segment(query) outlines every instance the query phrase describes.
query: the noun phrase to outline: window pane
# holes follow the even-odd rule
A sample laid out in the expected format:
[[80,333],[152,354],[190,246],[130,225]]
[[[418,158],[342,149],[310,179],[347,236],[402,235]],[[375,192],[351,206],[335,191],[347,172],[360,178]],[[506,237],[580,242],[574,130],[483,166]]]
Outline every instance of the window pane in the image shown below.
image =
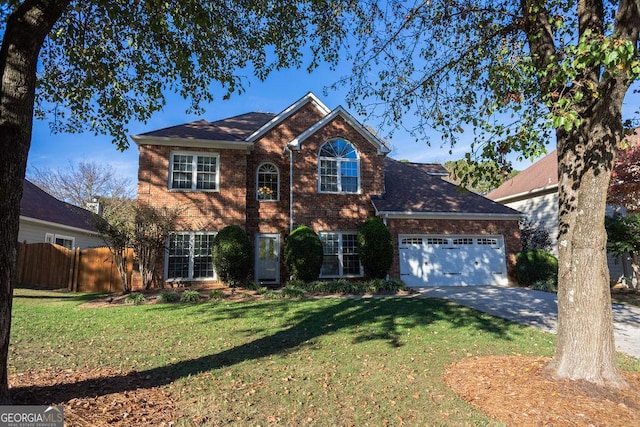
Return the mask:
[[257,190],[257,200],[278,200],[279,183],[278,182],[279,177],[277,168],[272,164],[267,163],[260,166],[258,171]]
[[203,234],[196,234],[194,237],[194,271],[193,278],[205,278],[214,277],[214,271],[211,254],[211,249],[215,235]]
[[202,189],[207,190],[216,189],[216,185],[217,159],[213,157],[198,156],[197,163],[197,189]]
[[173,155],[172,174],[172,189],[190,189],[192,185],[193,156],[183,155]]
[[339,259],[337,255],[325,255],[323,258],[323,263],[321,269],[320,276],[339,276]]
[[189,253],[190,239],[188,234],[174,234],[169,237],[168,269],[167,279],[184,278],[189,278]]
[[323,246],[323,262],[320,274],[323,276],[338,276],[340,273],[339,248],[339,235],[335,233],[324,233],[320,235]]
[[338,169],[337,162],[332,160],[320,160],[320,190],[330,192],[338,192]]

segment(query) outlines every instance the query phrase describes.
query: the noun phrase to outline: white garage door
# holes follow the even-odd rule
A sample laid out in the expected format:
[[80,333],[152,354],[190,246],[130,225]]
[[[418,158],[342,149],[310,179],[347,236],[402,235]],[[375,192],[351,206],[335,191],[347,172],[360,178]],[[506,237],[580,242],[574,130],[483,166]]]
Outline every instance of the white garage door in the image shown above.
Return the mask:
[[401,279],[410,287],[434,286],[503,285],[507,285],[506,263],[504,245],[504,240],[502,236],[480,236],[458,235],[449,236],[429,235],[399,235],[399,250]]

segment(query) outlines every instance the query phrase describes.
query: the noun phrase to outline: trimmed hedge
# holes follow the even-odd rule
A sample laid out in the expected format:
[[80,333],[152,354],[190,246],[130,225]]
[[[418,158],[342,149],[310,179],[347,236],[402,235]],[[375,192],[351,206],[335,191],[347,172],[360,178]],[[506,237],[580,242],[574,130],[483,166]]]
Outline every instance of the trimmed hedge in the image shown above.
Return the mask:
[[224,228],[218,233],[214,239],[212,247],[212,260],[219,279],[233,287],[246,281],[251,268],[252,256],[251,242],[243,229],[236,225],[231,225]]
[[385,224],[378,217],[371,217],[359,226],[357,235],[358,245],[358,254],[366,276],[367,278],[381,279],[385,278],[393,262],[393,245],[390,232]]
[[317,279],[320,273],[323,259],[323,247],[320,238],[312,229],[307,226],[298,226],[287,238],[284,250],[284,263],[292,279],[306,281],[311,281]]

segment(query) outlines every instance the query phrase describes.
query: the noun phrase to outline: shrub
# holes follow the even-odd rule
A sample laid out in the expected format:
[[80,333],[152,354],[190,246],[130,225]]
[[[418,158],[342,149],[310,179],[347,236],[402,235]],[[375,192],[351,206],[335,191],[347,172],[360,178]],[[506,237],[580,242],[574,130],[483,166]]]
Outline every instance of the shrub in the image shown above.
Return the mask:
[[386,277],[387,273],[390,268],[393,261],[393,245],[390,232],[384,223],[378,217],[371,217],[359,226],[357,235],[358,243],[358,254],[366,276],[370,278],[377,278],[382,279]]
[[133,292],[128,295],[125,299],[125,303],[128,304],[139,305],[145,302],[147,300],[146,299],[143,294],[142,294],[138,292]]
[[218,233],[214,239],[212,247],[212,260],[216,271],[220,279],[225,282],[234,287],[242,283],[247,279],[251,266],[252,253],[250,240],[243,229],[235,225],[231,225],[224,228]]
[[225,298],[225,292],[219,289],[214,289],[209,292],[209,299],[214,300],[219,300]]
[[530,287],[533,290],[543,291],[545,292],[556,293],[557,291],[557,287],[553,280],[541,280],[533,283]]
[[284,298],[301,298],[305,296],[306,295],[306,291],[305,289],[301,287],[289,284],[283,288],[281,292]]
[[310,228],[306,226],[299,226],[291,232],[287,239],[284,251],[284,259],[285,265],[291,276],[294,279],[305,281],[315,280],[319,276],[323,258],[323,249],[322,244],[317,234]]
[[181,298],[180,299],[181,302],[188,302],[190,303],[199,302],[199,301],[201,297],[198,291],[192,290],[185,290],[182,294]]
[[515,277],[518,283],[522,286],[529,286],[535,282],[546,281],[551,281],[555,285],[557,284],[558,262],[555,256],[548,252],[541,249],[531,249],[520,252],[516,257]]
[[158,298],[161,302],[170,303],[176,302],[180,300],[180,296],[175,292],[171,291],[165,291],[161,293],[160,294]]

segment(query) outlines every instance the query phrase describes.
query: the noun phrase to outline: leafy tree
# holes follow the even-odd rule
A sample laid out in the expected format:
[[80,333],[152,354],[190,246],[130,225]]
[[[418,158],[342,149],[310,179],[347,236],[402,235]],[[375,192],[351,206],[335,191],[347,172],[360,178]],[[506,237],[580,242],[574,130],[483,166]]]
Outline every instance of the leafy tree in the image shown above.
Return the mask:
[[631,214],[626,216],[616,215],[606,217],[605,224],[608,236],[607,246],[613,254],[621,256],[627,253],[631,255],[633,273],[635,277],[635,283],[640,285],[640,264],[638,255],[640,252],[640,214]]
[[302,225],[295,228],[289,235],[286,240],[284,251],[284,263],[293,280],[301,280],[306,282],[316,280],[320,273],[323,261],[323,248],[322,243],[318,235],[308,226]]
[[[465,159],[451,161],[446,161],[443,165],[449,173],[448,180],[457,185],[462,185],[463,181],[466,183],[466,189],[479,194],[486,194],[496,188],[504,182],[518,174],[518,170],[512,169],[509,171],[503,171],[496,163],[489,161],[471,164]],[[465,180],[467,176],[471,176],[470,180]],[[488,175],[492,179],[486,179]]]
[[132,243],[138,261],[144,289],[149,289],[156,278],[157,263],[160,256],[164,251],[166,239],[171,231],[175,229],[175,226],[179,212],[178,210],[166,208],[158,208],[145,204],[139,204],[135,210],[135,228]]
[[619,151],[618,156],[615,161],[609,188],[607,203],[614,205],[624,206],[629,213],[640,213],[640,129],[636,129],[635,133],[627,138],[629,142]]
[[554,285],[557,283],[558,271],[558,261],[555,256],[543,249],[526,249],[517,254],[516,258],[515,275],[516,281],[522,286],[529,286],[537,282],[544,281],[551,281]]
[[604,225],[605,200],[618,144],[624,136],[622,106],[625,95],[640,75],[638,36],[640,29],[640,3],[636,0],[602,1],[551,0],[491,1],[437,0],[410,2],[389,0],[359,2],[359,9],[348,30],[355,34],[357,50],[350,58],[352,73],[337,83],[350,86],[348,100],[360,113],[379,116],[383,126],[402,122],[405,115],[412,119],[405,127],[426,139],[421,131],[434,128],[440,131],[445,144],[455,144],[464,132],[472,133],[470,151],[465,157],[469,169],[490,160],[507,173],[511,167],[509,152],[516,152],[518,159],[532,159],[544,153],[550,137],[555,134],[559,165],[559,282],[558,298],[559,320],[555,354],[546,371],[553,377],[583,380],[604,386],[627,387],[616,366]]
[[393,262],[393,245],[390,232],[387,227],[379,217],[372,217],[363,222],[358,229],[357,235],[358,243],[358,254],[366,276],[370,278],[377,278],[381,279],[385,278]]
[[233,288],[237,285],[246,281],[248,275],[251,267],[252,256],[251,243],[245,231],[237,225],[231,225],[222,229],[215,237],[212,246],[212,261],[217,274],[220,280],[227,283]]
[[131,292],[131,285],[128,280],[127,269],[127,257],[129,249],[132,245],[134,238],[135,231],[133,221],[130,219],[134,217],[133,208],[128,215],[124,215],[110,222],[96,215],[94,218],[94,224],[99,232],[102,239],[111,252],[115,264],[120,277],[123,288],[123,293],[127,294]]
[[178,3],[155,0],[142,1],[116,0],[111,1],[25,0],[0,2],[0,32],[2,39],[0,50],[0,194],[0,222],[3,226],[0,236],[0,405],[10,402],[6,368],[9,343],[20,203],[34,116],[49,119],[53,131],[78,132],[84,131],[112,135],[117,149],[128,148],[126,123],[146,120],[165,105],[164,91],[173,91],[191,100],[191,111],[201,112],[204,104],[213,101],[216,93],[222,92],[223,99],[243,90],[243,76],[252,71],[257,77],[264,78],[274,70],[289,66],[301,66],[305,60],[302,47],[310,45],[312,56],[308,68],[312,69],[323,60],[335,63],[338,48],[344,39],[346,26],[340,13],[344,8],[340,0],[324,0],[215,2],[184,0]]

